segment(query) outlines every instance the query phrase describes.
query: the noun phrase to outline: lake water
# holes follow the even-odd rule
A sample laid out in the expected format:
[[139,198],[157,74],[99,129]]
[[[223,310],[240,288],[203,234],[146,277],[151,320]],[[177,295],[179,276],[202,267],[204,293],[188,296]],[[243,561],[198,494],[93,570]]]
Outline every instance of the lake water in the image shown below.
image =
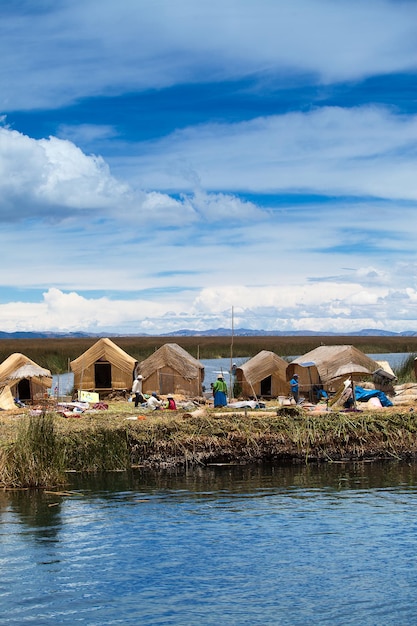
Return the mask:
[[[205,371],[204,385],[208,391],[210,388],[210,384],[215,381],[219,373],[224,374],[226,382],[230,385],[230,374],[231,362],[230,358],[223,358],[221,359],[201,359],[200,362],[204,365]],[[53,375],[52,392],[59,396],[66,395],[72,392],[74,378],[72,373]],[[392,368],[399,367],[409,355],[409,353],[386,353],[382,354],[370,354],[369,356],[375,360],[381,360],[388,361]],[[232,360],[238,367],[247,361],[249,357],[239,357]],[[290,360],[297,357],[289,357]]]
[[71,475],[70,496],[21,492],[0,492],[0,560],[2,571],[0,586],[0,623],[7,626],[63,624],[114,625],[223,625],[320,625],[403,626],[417,623],[417,465],[390,463],[337,464],[318,466],[245,467],[215,466],[185,474],[115,473],[87,478]]

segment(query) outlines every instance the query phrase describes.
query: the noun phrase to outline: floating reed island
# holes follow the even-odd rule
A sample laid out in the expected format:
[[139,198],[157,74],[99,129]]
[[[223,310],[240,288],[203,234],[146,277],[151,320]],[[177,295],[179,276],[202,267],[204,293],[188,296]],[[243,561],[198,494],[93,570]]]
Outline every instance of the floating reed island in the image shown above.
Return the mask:
[[155,469],[200,467],[215,464],[292,463],[369,461],[383,459],[417,461],[417,410],[412,406],[391,407],[380,410],[353,412],[335,411],[311,412],[295,406],[238,411],[231,409],[200,408],[192,411],[156,411],[142,414],[129,403],[114,402],[106,411],[87,413],[80,418],[66,419],[53,412],[0,414],[0,484],[6,488],[50,488],[66,485],[69,472],[128,471],[136,467]]

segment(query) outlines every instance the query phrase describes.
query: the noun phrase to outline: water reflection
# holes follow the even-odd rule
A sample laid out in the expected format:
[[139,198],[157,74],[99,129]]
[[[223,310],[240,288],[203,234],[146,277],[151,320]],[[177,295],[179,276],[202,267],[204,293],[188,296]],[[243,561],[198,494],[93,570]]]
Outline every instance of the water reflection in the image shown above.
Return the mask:
[[380,489],[417,490],[417,465],[400,462],[383,462],[375,463],[360,462],[354,463],[263,465],[242,466],[230,465],[215,465],[186,472],[178,470],[156,471],[136,469],[129,472],[108,472],[100,474],[70,474],[67,487],[74,496],[67,497],[60,492],[55,494],[46,492],[16,491],[2,492],[0,500],[0,512],[14,513],[23,525],[31,529],[31,537],[35,540],[57,540],[62,524],[61,510],[64,503],[78,497],[85,498],[98,496],[105,499],[118,500],[129,499],[131,493],[136,502],[138,497],[163,496],[188,498],[197,496],[215,499],[223,495],[243,495],[247,497],[278,494],[296,495],[301,491],[313,494]]
[[69,475],[71,496],[24,492],[3,492],[0,497],[1,525],[0,565],[8,575],[0,583],[0,609],[4,625],[73,623],[138,625],[239,624],[282,626],[337,624],[369,626],[414,623],[416,609],[415,590],[417,583],[417,524],[415,520],[417,465],[393,462],[309,465],[212,466],[187,472],[152,472],[147,470],[86,476]]
[[61,515],[61,506],[62,498],[42,492],[21,490],[7,492],[8,511],[17,515],[21,523],[31,530],[29,537],[36,541],[56,541],[62,524]]
[[242,493],[252,493],[262,490],[326,489],[330,490],[367,489],[391,487],[415,487],[417,483],[417,464],[390,462],[374,462],[273,465],[267,464],[246,466],[226,465],[214,465],[185,472],[178,470],[160,471],[156,472],[138,469],[127,472],[118,472],[87,476],[78,474],[71,476],[70,488],[88,493],[119,492],[131,491],[149,493],[164,491],[187,492],[192,493],[209,492],[215,494],[219,492]]

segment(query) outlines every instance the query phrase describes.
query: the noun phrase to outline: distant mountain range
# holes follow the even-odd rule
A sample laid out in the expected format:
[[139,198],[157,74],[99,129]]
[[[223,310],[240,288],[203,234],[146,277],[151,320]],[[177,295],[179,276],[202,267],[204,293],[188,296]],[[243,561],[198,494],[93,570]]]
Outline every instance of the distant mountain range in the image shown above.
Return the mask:
[[[375,329],[364,329],[359,331],[347,333],[323,332],[307,330],[297,331],[271,331],[243,329],[234,329],[233,334],[236,336],[300,336],[304,337],[309,336],[399,336],[417,336],[417,331],[405,331],[400,333]],[[205,331],[197,331],[184,329],[170,333],[163,334],[159,336],[231,336],[233,330],[224,328],[218,328]]]
[[[242,329],[233,329],[233,336],[297,336],[301,337],[314,336],[372,336],[413,337],[417,336],[417,331],[412,331],[394,332],[375,329],[364,329],[359,331],[347,333],[321,332],[308,330],[296,331],[273,331]],[[131,337],[150,336],[145,333],[138,334],[98,333],[74,332],[70,333],[54,332],[24,332],[22,331],[10,333],[0,331],[0,339],[25,339],[48,338],[83,338],[113,336],[133,336]],[[155,336],[168,337],[186,337],[199,336],[203,337],[216,336],[232,336],[232,329],[224,328],[218,328],[202,331],[183,329],[169,333],[165,333]]]
[[48,338],[82,338],[108,336],[105,334],[95,334],[80,332],[69,333],[51,332],[28,332],[22,331],[10,333],[6,332],[0,331],[0,339],[25,339]]

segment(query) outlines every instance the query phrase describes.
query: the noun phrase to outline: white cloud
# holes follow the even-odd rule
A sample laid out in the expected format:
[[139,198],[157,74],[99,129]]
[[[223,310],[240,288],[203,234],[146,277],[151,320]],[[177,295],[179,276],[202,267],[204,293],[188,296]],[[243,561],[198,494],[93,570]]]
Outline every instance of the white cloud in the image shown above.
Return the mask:
[[299,191],[341,195],[348,194],[400,199],[417,199],[415,150],[417,131],[417,116],[398,116],[386,108],[365,106],[352,109],[329,107],[305,113],[300,112],[261,118],[229,125],[223,124],[209,124],[187,128],[153,143],[153,148],[135,160],[146,188],[190,189],[189,177],[182,175],[184,162],[188,164],[205,189],[250,191],[254,192]]
[[41,302],[37,303],[27,303],[17,302],[0,305],[0,326],[4,331],[13,330],[44,331],[51,329],[66,331],[74,331],[81,328],[93,332],[99,332],[104,329],[116,328],[128,322],[132,333],[139,325],[139,319],[149,316],[161,317],[164,311],[163,305],[142,300],[130,301],[119,301],[106,298],[85,298],[74,292],[66,293],[52,287],[45,293]]
[[180,83],[220,80],[257,74],[292,76],[312,74],[321,82],[361,79],[371,74],[401,72],[417,68],[414,24],[417,17],[416,3],[384,0],[339,0],[336,8],[332,0],[292,0],[291,4],[261,0],[257,2],[184,0],[175,3],[159,0],[146,3],[129,0],[116,4],[111,0],[73,0],[67,3],[51,4],[49,11],[14,12],[12,7],[3,12],[0,45],[0,54],[9,61],[2,71],[6,74],[0,108],[4,109],[63,105],[82,97],[167,86]]
[[197,189],[192,196],[184,196],[184,205],[190,207],[203,219],[209,222],[222,222],[225,226],[237,222],[254,219],[261,220],[265,219],[265,214],[254,203],[242,200],[235,196],[230,194],[219,193],[217,194],[213,193],[209,194]]
[[72,219],[75,211],[88,212],[101,219],[105,214],[128,220],[139,214],[144,218],[163,226],[190,223],[203,219],[211,222],[223,219],[226,214],[229,220],[242,220],[253,217],[261,218],[262,214],[252,203],[239,200],[236,196],[223,194],[207,194],[200,189],[177,200],[168,195],[153,191],[147,193],[133,190],[130,186],[112,176],[108,165],[101,156],[87,155],[70,141],[55,138],[37,140],[4,127],[0,131],[0,192],[2,196],[0,216],[9,221],[48,216],[55,221]]
[[112,139],[116,138],[119,135],[117,129],[109,125],[81,124],[77,125],[61,124],[57,131],[57,136],[61,139],[65,139],[77,144],[88,144],[93,142],[97,143],[98,141]]
[[301,330],[331,331],[340,333],[369,328],[396,330],[412,329],[414,320],[409,314],[409,307],[417,302],[417,289],[393,290],[361,290],[358,285],[332,285],[329,290],[318,290],[310,286],[295,285],[291,288],[254,288],[204,289],[189,305],[188,311],[184,312],[185,297],[171,298],[169,314],[166,305],[155,300],[112,300],[108,298],[86,298],[74,292],[65,293],[57,289],[48,289],[40,303],[28,303],[16,302],[0,305],[0,326],[4,331],[27,330],[40,331],[44,330],[67,331],[83,330],[93,332],[160,333],[178,330],[183,328],[204,329],[222,327],[231,328],[232,307],[234,307],[235,328],[244,328],[288,331]]
[[[273,307],[277,312],[291,309],[295,311],[300,308],[313,308],[334,302],[342,303],[362,304],[365,298],[365,291],[357,284],[326,283],[325,285],[306,285],[302,284],[280,286],[246,287],[242,286],[238,287],[232,285],[219,288],[204,288],[194,302],[195,311],[209,312],[217,314],[226,309],[236,306],[242,308]],[[368,291],[368,299],[375,301],[378,297],[382,297],[387,293],[387,289],[378,288],[373,290],[372,297]]]
[[58,207],[62,212],[62,217],[69,216],[61,210],[68,208],[75,210],[98,209],[103,210],[127,200],[129,190],[126,184],[119,182],[111,176],[108,166],[101,157],[85,155],[80,149],[70,142],[53,137],[37,140],[7,128],[0,128],[0,192],[2,197],[1,210],[4,219],[13,220],[49,214],[59,220]]
[[[38,141],[4,127],[0,129],[1,181],[6,220],[2,232],[2,249],[9,266],[2,279],[3,286],[43,289],[51,288],[41,303],[17,303],[1,306],[0,328],[84,330],[125,328],[127,333],[152,328],[154,332],[225,324],[232,306],[240,307],[242,324],[254,328],[297,328],[311,320],[313,331],[336,325],[348,329],[349,324],[355,328],[372,312],[374,324],[395,325],[399,314],[406,318],[415,307],[416,271],[411,259],[406,271],[404,257],[416,228],[413,205],[402,209],[401,216],[389,210],[380,224],[384,204],[311,205],[308,209],[286,206],[276,212],[262,209],[229,193],[206,193],[198,183],[193,193],[177,198],[158,192],[136,192],[113,177],[104,161],[87,155],[70,142],[52,138]],[[349,154],[359,153],[359,147],[333,147],[330,136],[320,136],[327,123],[317,115],[313,141],[306,141],[311,159],[317,149],[316,167],[331,160],[334,150]],[[392,139],[384,141],[384,151],[402,143],[414,127],[412,119],[387,130]],[[146,294],[135,298],[86,298],[77,292],[99,290]],[[260,138],[257,123],[250,143],[244,131],[239,147],[243,155],[251,142],[256,153]],[[351,119],[342,112],[331,112],[333,124],[345,138],[342,122]],[[357,143],[365,146],[361,154],[369,152],[376,129]],[[25,231],[13,229],[15,216],[26,217]],[[381,112],[374,111],[361,125],[364,130]],[[47,229],[35,218],[53,217]],[[303,116],[296,116],[299,127],[309,128]],[[387,260],[387,253],[396,249],[396,263]],[[259,153],[250,156],[251,162],[266,161]],[[369,265],[369,246],[373,245],[374,263]],[[250,176],[250,167],[243,168],[241,159],[242,176]],[[226,143],[225,151],[238,156]],[[85,209],[89,209],[89,219],[83,219]],[[293,154],[293,165],[297,171],[297,158]],[[389,291],[389,284],[396,284],[396,290]],[[163,316],[167,309],[176,314]]]

